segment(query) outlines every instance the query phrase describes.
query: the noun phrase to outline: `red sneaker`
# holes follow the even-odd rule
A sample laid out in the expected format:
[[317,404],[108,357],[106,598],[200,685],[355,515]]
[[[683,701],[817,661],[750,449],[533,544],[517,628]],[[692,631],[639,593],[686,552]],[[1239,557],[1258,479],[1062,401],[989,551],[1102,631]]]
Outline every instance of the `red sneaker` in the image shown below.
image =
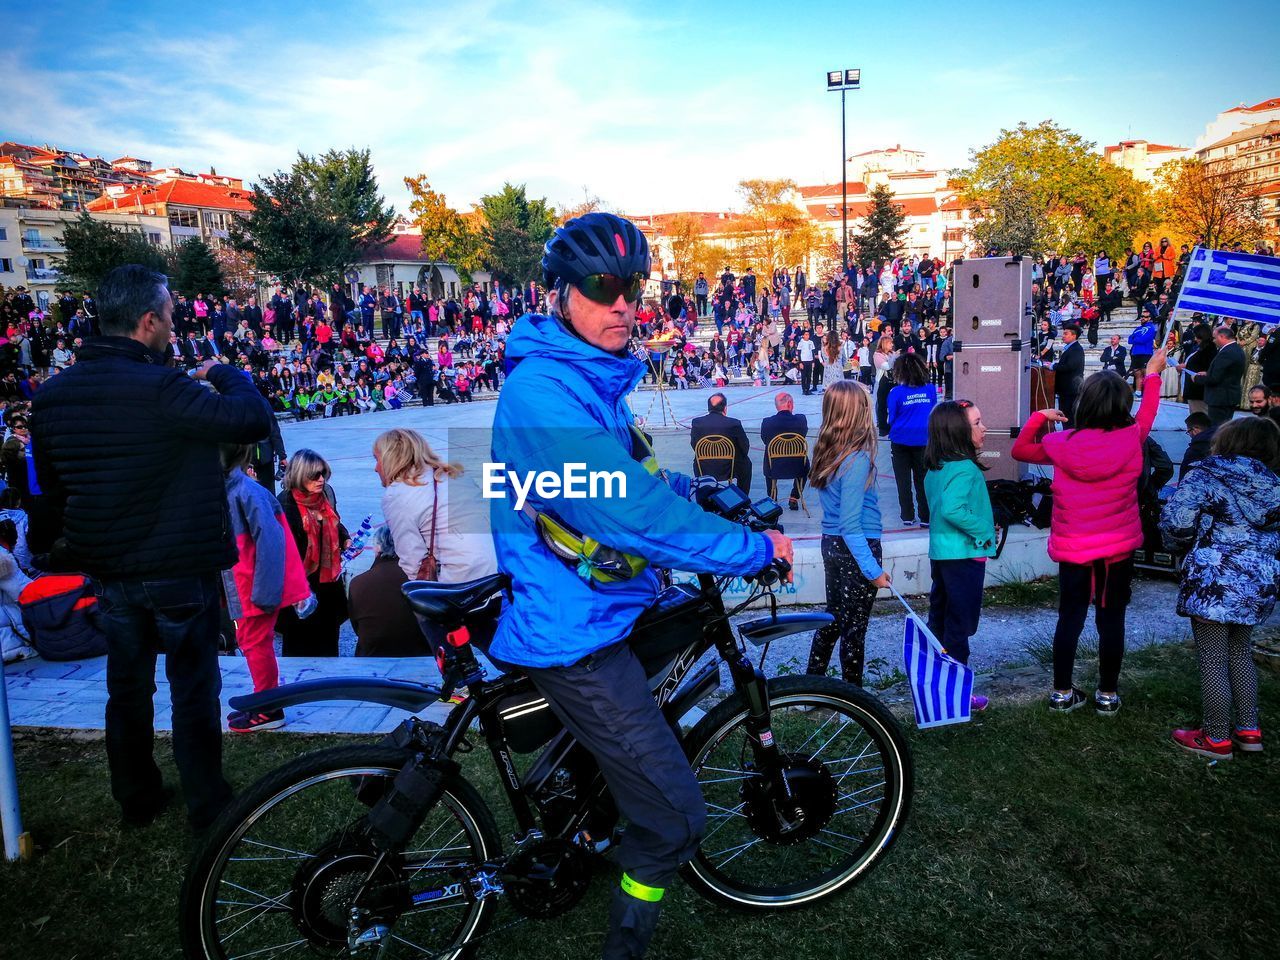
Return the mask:
[[1233,732],[1232,741],[1238,749],[1244,752],[1261,752],[1263,748],[1261,733],[1259,728],[1245,729],[1236,728]]
[[1217,760],[1225,760],[1232,758],[1232,743],[1231,739],[1217,740],[1210,739],[1199,729],[1177,729],[1172,732],[1172,740],[1177,746],[1191,753]]

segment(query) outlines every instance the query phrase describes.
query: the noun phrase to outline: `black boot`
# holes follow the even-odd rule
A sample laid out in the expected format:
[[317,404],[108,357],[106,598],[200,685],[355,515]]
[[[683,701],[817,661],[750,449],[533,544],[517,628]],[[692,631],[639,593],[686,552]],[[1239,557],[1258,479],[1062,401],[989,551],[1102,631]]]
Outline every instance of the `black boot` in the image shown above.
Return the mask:
[[643,957],[656,928],[661,910],[661,903],[637,899],[618,888],[613,893],[609,913],[609,925],[602,956],[604,960],[636,960]]

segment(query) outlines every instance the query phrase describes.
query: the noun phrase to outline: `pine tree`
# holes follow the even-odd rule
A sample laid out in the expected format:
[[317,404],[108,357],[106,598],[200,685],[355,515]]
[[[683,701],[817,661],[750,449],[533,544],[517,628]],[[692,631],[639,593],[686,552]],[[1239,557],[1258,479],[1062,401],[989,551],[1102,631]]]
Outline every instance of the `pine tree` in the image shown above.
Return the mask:
[[210,247],[201,239],[193,237],[178,246],[174,262],[174,275],[171,279],[171,289],[190,298],[203,294],[211,296],[223,296],[227,293],[221,267]]
[[854,254],[858,263],[864,265],[887,262],[901,252],[907,229],[904,225],[906,215],[901,208],[893,202],[893,194],[885,184],[874,187],[870,193],[871,209],[864,219],[863,229],[853,237]]

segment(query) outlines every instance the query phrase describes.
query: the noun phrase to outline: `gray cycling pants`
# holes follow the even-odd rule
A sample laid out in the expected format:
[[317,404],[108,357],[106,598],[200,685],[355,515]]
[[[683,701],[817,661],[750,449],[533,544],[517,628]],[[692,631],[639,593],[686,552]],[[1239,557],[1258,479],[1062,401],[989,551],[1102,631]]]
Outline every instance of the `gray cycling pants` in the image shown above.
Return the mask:
[[525,669],[566,728],[591,752],[627,825],[616,855],[624,873],[623,886],[615,893],[604,955],[607,960],[631,960],[643,955],[658,921],[661,895],[679,869],[696,851],[705,827],[706,811],[701,791],[677,738],[656,704],[640,662],[626,643],[619,643],[596,652],[568,667]]

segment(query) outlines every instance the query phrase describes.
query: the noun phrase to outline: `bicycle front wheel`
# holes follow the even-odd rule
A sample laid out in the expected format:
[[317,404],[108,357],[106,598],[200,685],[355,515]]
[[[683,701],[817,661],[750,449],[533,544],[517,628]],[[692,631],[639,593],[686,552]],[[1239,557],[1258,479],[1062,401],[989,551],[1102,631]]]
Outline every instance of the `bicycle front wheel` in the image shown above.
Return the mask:
[[771,727],[797,801],[806,814],[798,826],[781,829],[754,759],[746,724],[748,709],[742,694],[732,695],[705,716],[686,737],[686,749],[708,807],[707,829],[695,856],[685,868],[686,881],[708,899],[745,910],[776,911],[816,903],[854,884],[885,856],[906,821],[913,789],[911,755],[900,725],[881,702],[858,687],[832,678],[800,676],[770,679]]
[[372,907],[367,926],[382,931],[380,957],[457,959],[488,922],[494,901],[471,899],[460,878],[479,865],[501,857],[501,843],[490,811],[472,786],[460,778],[453,779],[402,853],[381,862],[360,828],[365,814],[387,790],[411,754],[395,748],[363,744],[318,751],[299,758],[270,773],[239,796],[217,821],[189,868],[180,897],[179,930],[187,960],[271,960],[301,956],[347,956],[353,908]]

